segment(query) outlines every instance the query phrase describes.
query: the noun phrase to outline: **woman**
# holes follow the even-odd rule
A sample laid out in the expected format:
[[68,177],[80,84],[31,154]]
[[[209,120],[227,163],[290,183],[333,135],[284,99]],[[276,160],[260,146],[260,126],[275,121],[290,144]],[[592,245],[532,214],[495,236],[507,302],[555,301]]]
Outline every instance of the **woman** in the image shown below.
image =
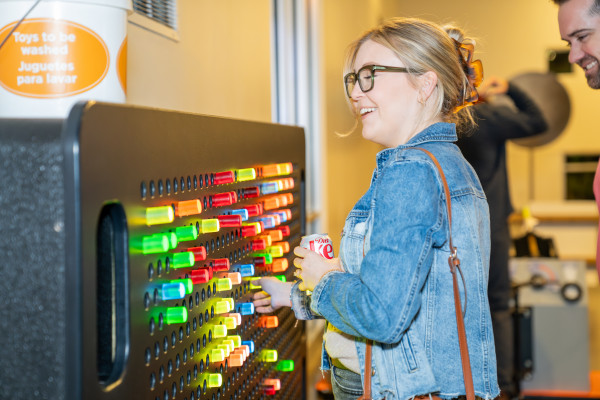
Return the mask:
[[[332,368],[332,385],[336,399],[354,399],[361,395],[365,356],[365,339],[373,340],[371,387],[374,399],[410,399],[420,396],[450,399],[465,395],[454,309],[452,279],[449,269],[448,222],[443,188],[438,172],[431,159],[415,146],[429,151],[440,161],[451,191],[453,242],[459,251],[468,297],[464,318],[475,392],[478,397],[490,399],[499,395],[492,328],[486,292],[489,260],[489,217],[486,199],[477,177],[456,146],[455,122],[471,121],[469,108],[463,108],[474,92],[469,48],[452,39],[438,26],[423,20],[402,18],[392,20],[366,33],[351,45],[346,62],[345,87],[354,111],[361,121],[363,137],[387,147],[377,155],[377,165],[369,188],[347,217],[342,236],[339,259],[326,260],[314,252],[297,246],[294,250],[299,281],[293,286],[267,278],[260,279],[264,292],[255,294],[254,299],[258,312],[269,312],[284,305],[291,306],[299,319],[325,318],[329,322],[324,341],[323,369]],[[461,295],[464,305],[465,293],[461,283]],[[306,296],[305,289],[312,291],[312,296]]]

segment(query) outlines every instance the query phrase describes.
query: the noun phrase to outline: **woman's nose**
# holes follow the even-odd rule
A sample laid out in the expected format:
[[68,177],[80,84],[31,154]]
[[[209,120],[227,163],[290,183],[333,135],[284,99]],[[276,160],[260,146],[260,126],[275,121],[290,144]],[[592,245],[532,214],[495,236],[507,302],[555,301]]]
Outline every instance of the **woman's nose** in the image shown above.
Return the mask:
[[362,97],[364,93],[360,87],[361,86],[357,83],[356,83],[353,88],[350,94],[350,96],[352,100],[356,100],[361,97]]

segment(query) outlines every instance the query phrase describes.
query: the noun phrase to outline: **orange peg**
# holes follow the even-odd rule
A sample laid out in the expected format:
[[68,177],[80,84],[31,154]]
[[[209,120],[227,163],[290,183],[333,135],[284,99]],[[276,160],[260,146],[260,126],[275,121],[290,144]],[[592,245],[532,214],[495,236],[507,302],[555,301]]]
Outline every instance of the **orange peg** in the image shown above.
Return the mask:
[[193,200],[181,201],[177,203],[176,208],[176,215],[179,217],[200,214],[202,211],[202,206],[198,198]]
[[279,379],[264,379],[263,384],[264,386],[268,386],[273,387],[276,391],[280,390],[281,386],[280,381]]
[[272,268],[272,272],[275,273],[279,272],[283,272],[287,270],[289,266],[288,260],[285,258],[278,258],[273,260]]
[[[284,253],[288,253],[290,251],[290,247],[289,242],[285,241],[281,241],[283,242],[279,242],[273,243],[273,246],[280,246],[282,249]],[[279,232],[281,232],[280,230]]]
[[270,210],[279,208],[282,205],[278,196],[277,196],[275,197],[266,198],[263,203],[263,208],[266,210]]
[[283,235],[281,231],[282,230],[276,229],[278,230],[270,230],[266,232],[269,236],[271,238],[271,242],[275,242],[280,241],[283,239]]
[[228,358],[230,367],[241,367],[243,364],[245,360],[243,354],[235,352],[230,354]]
[[258,326],[264,328],[276,328],[278,325],[278,320],[277,316],[261,316],[259,319]]
[[263,177],[268,177],[281,175],[281,168],[279,164],[272,164],[270,165],[266,165],[262,167],[262,173]]

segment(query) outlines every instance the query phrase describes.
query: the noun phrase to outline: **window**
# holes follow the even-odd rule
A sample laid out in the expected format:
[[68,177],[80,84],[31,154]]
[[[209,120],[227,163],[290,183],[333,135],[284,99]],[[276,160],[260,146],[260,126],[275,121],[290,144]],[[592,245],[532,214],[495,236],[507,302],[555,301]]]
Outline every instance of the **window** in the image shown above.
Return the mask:
[[168,38],[175,40],[179,39],[177,32],[177,5],[176,0],[133,0],[133,6],[134,14],[129,17],[130,22],[141,27],[155,32]]
[[324,143],[322,139],[319,90],[320,86],[319,59],[319,28],[320,9],[318,0],[272,0],[272,32],[272,59],[273,73],[272,96],[273,100],[272,113],[274,122],[296,125],[304,127],[306,138],[306,190],[307,234],[322,232],[326,215],[323,209],[324,197],[322,186],[325,172],[322,160],[324,152]]
[[566,155],[566,162],[565,170],[566,176],[566,200],[594,200],[593,187],[593,182],[599,157],[598,155],[579,155]]

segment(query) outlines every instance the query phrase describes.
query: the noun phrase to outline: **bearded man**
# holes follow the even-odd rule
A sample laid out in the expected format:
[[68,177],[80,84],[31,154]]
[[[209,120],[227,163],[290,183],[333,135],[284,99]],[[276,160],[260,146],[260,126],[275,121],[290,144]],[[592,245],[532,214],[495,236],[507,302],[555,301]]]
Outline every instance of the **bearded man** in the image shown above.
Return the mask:
[[[580,66],[584,71],[589,86],[594,89],[600,89],[600,0],[553,0],[559,7],[558,18],[559,28],[562,39],[566,41],[570,48],[569,61]],[[596,171],[593,186],[594,195],[600,212],[600,162]],[[596,256],[596,266],[600,276],[600,236],[599,234]]]

